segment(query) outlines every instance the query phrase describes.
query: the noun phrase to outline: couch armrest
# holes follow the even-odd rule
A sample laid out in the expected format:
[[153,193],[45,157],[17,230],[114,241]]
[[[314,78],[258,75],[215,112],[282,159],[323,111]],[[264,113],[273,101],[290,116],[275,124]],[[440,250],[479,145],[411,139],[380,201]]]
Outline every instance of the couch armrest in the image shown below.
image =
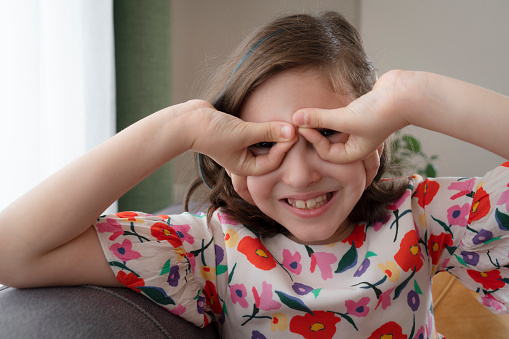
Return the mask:
[[184,338],[188,339],[199,338],[218,338],[215,327],[211,325],[201,329],[162,308],[140,294],[125,288],[106,288],[86,285],[87,286],[24,289],[17,289],[4,286],[0,288],[0,330],[2,338]]

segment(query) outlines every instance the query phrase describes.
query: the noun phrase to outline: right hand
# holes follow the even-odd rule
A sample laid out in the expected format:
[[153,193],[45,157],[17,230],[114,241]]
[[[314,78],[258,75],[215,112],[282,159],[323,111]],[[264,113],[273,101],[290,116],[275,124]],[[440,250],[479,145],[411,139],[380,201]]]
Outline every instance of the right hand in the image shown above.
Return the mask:
[[[192,123],[197,124],[191,128],[197,133],[191,133],[194,135],[190,149],[208,155],[231,173],[240,176],[261,175],[277,169],[287,152],[298,139],[294,128],[291,124],[284,122],[276,122],[256,123],[246,122],[234,116],[218,111],[211,105],[204,101],[194,100],[188,103],[194,105],[197,116]],[[248,147],[260,142],[272,142],[276,143],[266,155],[254,156]]]

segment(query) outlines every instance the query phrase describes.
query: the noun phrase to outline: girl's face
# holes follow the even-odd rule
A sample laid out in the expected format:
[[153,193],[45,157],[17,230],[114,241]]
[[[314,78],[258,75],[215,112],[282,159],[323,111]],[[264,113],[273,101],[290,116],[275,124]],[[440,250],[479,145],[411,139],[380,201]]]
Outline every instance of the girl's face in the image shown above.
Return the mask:
[[[366,186],[366,172],[362,161],[345,164],[337,164],[322,160],[313,147],[302,135],[287,153],[279,168],[272,172],[259,176],[246,177],[247,192],[239,193],[244,197],[248,196],[262,212],[281,224],[292,234],[288,237],[300,243],[311,244],[326,244],[341,240],[350,234],[353,225],[348,225],[346,219],[360,198]],[[287,70],[274,76],[257,88],[245,101],[240,116],[243,120],[250,122],[284,121],[292,123],[292,114],[302,108],[316,108],[331,109],[346,106],[356,97],[352,95],[340,95],[334,92],[323,77],[316,70]],[[348,135],[328,130],[320,130],[322,134],[328,138],[331,143],[345,142]],[[260,143],[249,148],[255,155],[267,152],[271,143]]]

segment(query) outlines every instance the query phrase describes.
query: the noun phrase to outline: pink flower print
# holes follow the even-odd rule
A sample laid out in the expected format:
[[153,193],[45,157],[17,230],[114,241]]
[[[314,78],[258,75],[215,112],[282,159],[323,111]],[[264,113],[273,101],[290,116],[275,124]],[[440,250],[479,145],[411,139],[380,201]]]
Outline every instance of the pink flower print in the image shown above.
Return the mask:
[[109,238],[109,240],[114,240],[124,233],[124,231],[122,228],[121,224],[116,221],[116,220],[111,218],[107,218],[105,222],[97,223],[96,225],[99,233],[113,233]]
[[413,338],[414,339],[424,339],[425,337],[425,330],[424,326],[421,326]]
[[474,187],[475,181],[474,177],[472,179],[461,181],[453,182],[449,185],[448,190],[458,190],[459,192],[453,195],[450,199],[453,200],[465,195],[471,193]]
[[262,286],[262,290],[261,297],[258,292],[254,286],[252,290],[255,300],[255,305],[261,310],[267,311],[279,309],[282,305],[278,302],[273,300],[272,295],[273,297],[272,285],[264,281],[263,280]]
[[170,310],[170,312],[176,315],[180,315],[179,316],[185,313],[186,309],[187,308],[180,304],[178,306]]
[[378,232],[382,227],[384,225],[390,220],[390,215],[387,215],[383,217],[378,219],[373,225],[373,228],[375,232]]
[[311,254],[311,265],[310,270],[313,274],[317,265],[320,270],[323,281],[332,278],[332,269],[331,265],[335,264],[338,260],[336,256],[332,253],[320,252],[315,252]]
[[410,190],[406,190],[404,194],[395,202],[394,203],[387,206],[388,209],[394,211],[398,209],[408,197],[411,193]]
[[[505,205],[506,210],[509,211],[509,190],[505,190],[501,195],[497,203],[497,205]],[[509,188],[509,183],[508,186]]]
[[218,213],[219,220],[221,224],[236,225],[240,224],[236,221],[232,219],[231,219],[229,215],[224,213]]
[[186,241],[187,242],[190,244],[193,244],[194,242],[194,237],[188,234],[189,230],[190,230],[190,226],[186,224],[187,225],[172,225],[173,228],[176,232],[179,238],[182,239],[182,242]]
[[461,227],[466,227],[466,226],[468,222],[468,218],[470,211],[470,205],[467,203],[462,206],[456,205],[455,205],[451,207],[447,210],[447,218],[450,225],[457,225]]
[[498,312],[505,312],[506,308],[503,303],[500,302],[496,299],[490,294],[487,294],[482,296],[482,304],[487,307]]
[[345,305],[347,309],[347,313],[353,316],[360,317],[365,317],[368,313],[370,308],[366,305],[368,305],[370,301],[370,297],[364,297],[357,302],[356,302],[352,300],[347,300],[345,301]]
[[383,310],[385,310],[389,307],[391,306],[391,295],[394,290],[395,290],[395,286],[394,288],[384,291],[380,296],[378,300],[378,302],[375,308],[376,309],[381,305]]
[[241,307],[245,308],[249,308],[249,304],[246,299],[247,293],[245,286],[242,284],[237,284],[230,286],[230,291],[231,299],[234,304],[238,303]]
[[301,258],[301,256],[299,252],[295,252],[294,256],[291,253],[288,249],[284,249],[283,252],[283,263],[282,261],[283,266],[287,268],[290,271],[298,275],[300,274],[302,270],[302,266],[300,262]]
[[187,253],[187,257],[190,267],[191,271],[194,275],[195,272],[196,264],[196,259],[193,253]]
[[125,240],[121,243],[123,244],[115,243],[109,247],[111,248],[109,248],[113,254],[125,263],[126,262],[133,259],[137,259],[141,257],[141,255],[139,252],[132,250],[132,244],[130,240],[126,239],[123,239]]

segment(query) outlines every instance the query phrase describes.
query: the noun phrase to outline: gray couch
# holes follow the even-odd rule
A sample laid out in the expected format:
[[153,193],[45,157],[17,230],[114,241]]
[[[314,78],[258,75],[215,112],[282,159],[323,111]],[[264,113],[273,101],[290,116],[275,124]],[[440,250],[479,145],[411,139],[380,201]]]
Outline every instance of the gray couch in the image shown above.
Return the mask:
[[18,289],[7,287],[0,287],[0,339],[91,338],[184,338],[189,339],[200,338],[218,338],[214,325],[200,329],[165,310],[140,294],[125,288],[107,288],[86,285],[85,286],[26,289]]

